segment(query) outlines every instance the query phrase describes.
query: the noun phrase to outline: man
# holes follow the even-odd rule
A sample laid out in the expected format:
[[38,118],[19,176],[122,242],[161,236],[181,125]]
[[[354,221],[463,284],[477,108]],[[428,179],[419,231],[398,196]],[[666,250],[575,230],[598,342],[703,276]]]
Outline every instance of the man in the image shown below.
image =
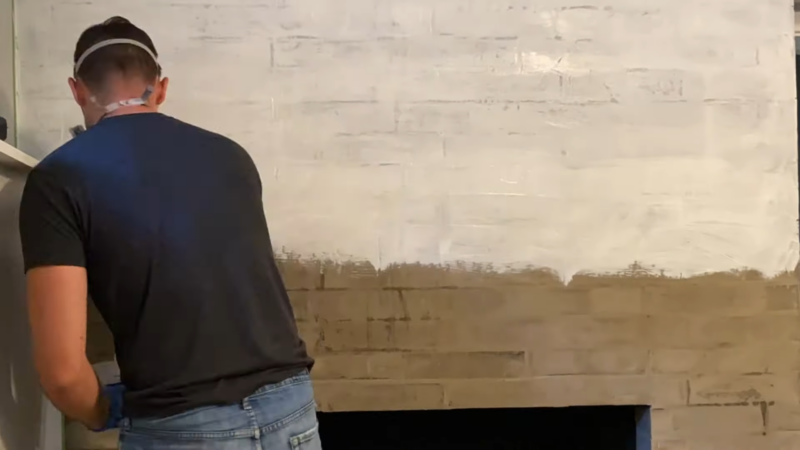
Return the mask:
[[[30,174],[23,194],[20,219],[36,365],[45,393],[63,413],[95,430],[121,427],[121,449],[320,449],[314,402],[308,372],[313,363],[297,331],[290,303],[275,263],[262,204],[262,188],[257,169],[245,150],[229,139],[156,112],[167,94],[168,79],[162,77],[155,47],[148,35],[125,19],[116,16],[83,32],[76,45],[74,75],[68,82],[89,128],[44,159]],[[91,297],[113,334],[123,386],[102,387],[85,355],[87,295]]]

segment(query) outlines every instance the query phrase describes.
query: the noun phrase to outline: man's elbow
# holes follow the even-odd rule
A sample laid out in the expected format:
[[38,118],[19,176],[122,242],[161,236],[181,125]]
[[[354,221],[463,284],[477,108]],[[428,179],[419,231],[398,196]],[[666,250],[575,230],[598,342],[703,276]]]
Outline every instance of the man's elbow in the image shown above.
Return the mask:
[[40,383],[43,389],[48,396],[60,396],[71,391],[80,384],[81,378],[83,376],[80,364],[64,364],[56,366],[51,365],[39,369],[39,373]]

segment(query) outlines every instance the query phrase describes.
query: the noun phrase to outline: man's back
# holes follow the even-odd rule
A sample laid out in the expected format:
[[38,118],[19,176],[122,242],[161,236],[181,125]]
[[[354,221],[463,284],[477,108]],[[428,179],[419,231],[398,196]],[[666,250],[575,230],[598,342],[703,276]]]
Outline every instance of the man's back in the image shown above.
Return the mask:
[[[256,168],[247,153],[233,141],[155,112],[108,117],[49,156],[32,172],[26,186],[20,220],[27,268],[48,265],[84,265],[89,276],[89,293],[113,333],[123,381],[127,388],[126,413],[134,417],[167,416],[200,406],[235,403],[266,384],[279,382],[313,364],[298,336],[293,314],[273,258],[261,197],[261,185]],[[50,212],[49,224],[73,239],[56,239],[57,243],[43,241],[36,229],[42,218],[25,223],[32,211],[45,205]]]

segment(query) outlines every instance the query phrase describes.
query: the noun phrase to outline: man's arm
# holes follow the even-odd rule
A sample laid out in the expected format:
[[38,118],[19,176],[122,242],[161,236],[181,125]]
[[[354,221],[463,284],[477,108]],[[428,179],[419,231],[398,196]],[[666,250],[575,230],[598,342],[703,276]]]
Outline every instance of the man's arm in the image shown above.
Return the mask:
[[91,429],[100,429],[106,424],[109,411],[108,401],[101,393],[101,386],[86,356],[86,346],[87,276],[84,268],[68,266],[48,266],[31,269],[27,276],[29,318],[33,336],[34,360],[44,392],[57,408],[65,415],[81,422]]
[[54,405],[66,415],[82,422],[93,429],[102,428],[108,410],[107,401],[101,393],[101,387],[85,354],[86,342],[87,286],[81,212],[85,208],[84,203],[71,184],[63,181],[64,169],[56,167],[37,167],[29,175],[23,193],[19,216],[19,228],[27,277],[29,320],[32,328],[34,356],[42,387]]

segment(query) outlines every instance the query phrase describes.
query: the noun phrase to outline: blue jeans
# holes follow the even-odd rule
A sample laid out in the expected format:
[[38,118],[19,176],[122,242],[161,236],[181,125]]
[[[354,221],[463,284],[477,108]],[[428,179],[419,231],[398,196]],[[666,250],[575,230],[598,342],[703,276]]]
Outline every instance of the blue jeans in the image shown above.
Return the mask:
[[170,417],[157,419],[123,419],[120,434],[120,450],[321,450],[313,391],[308,373],[304,373],[278,383],[265,386],[236,405],[199,408]]

